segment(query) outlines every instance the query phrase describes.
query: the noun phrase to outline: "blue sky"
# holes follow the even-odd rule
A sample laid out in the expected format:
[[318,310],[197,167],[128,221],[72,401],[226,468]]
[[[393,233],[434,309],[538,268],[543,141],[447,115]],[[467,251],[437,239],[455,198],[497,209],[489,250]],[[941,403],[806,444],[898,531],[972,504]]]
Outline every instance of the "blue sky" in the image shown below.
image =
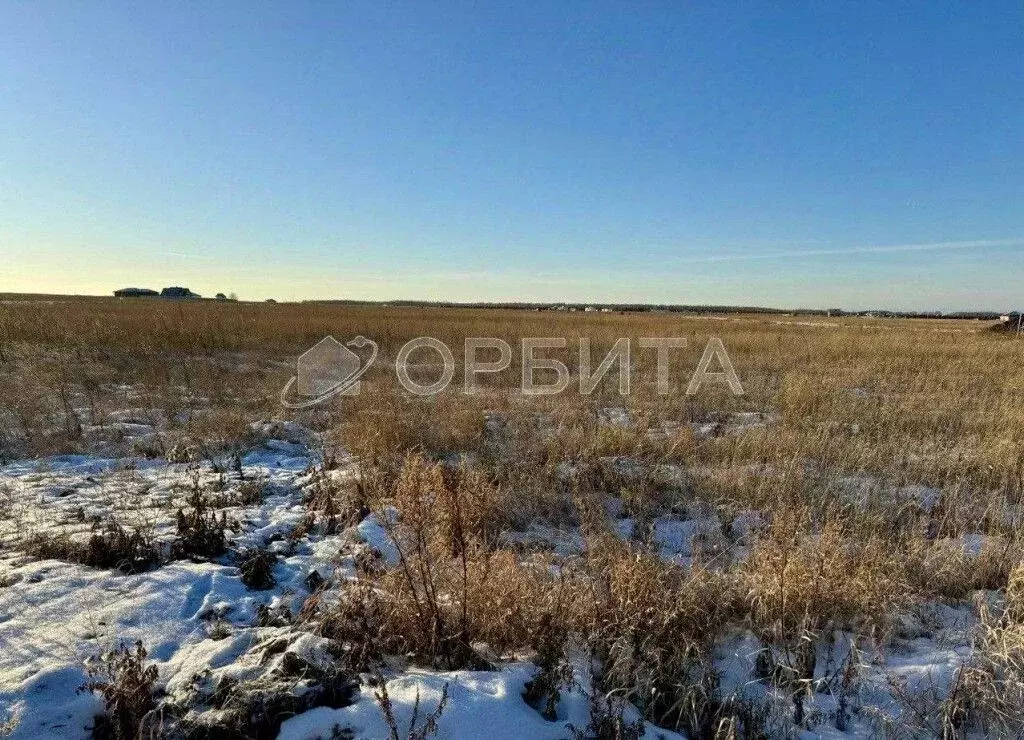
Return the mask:
[[413,298],[447,300],[562,300],[957,309],[1019,306],[1024,268],[1024,3],[695,3],[207,3],[0,2],[0,291],[107,293],[121,286],[183,284],[205,294],[234,291],[244,298]]

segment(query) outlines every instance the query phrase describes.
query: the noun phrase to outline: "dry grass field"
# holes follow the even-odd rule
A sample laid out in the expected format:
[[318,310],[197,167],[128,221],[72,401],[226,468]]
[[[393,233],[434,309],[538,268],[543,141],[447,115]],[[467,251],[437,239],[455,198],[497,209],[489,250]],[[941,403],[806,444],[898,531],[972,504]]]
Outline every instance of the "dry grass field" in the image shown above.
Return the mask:
[[[79,665],[90,645],[100,657],[88,671],[91,705],[71,711],[100,713],[92,732],[110,737],[160,736],[315,737],[313,712],[333,712],[322,736],[390,737],[471,736],[476,719],[463,693],[486,673],[506,677],[549,737],[626,738],[673,732],[693,738],[882,737],[1020,737],[1024,730],[1024,368],[1021,342],[968,321],[549,312],[342,305],[10,297],[0,303],[0,535],[0,605],[12,610],[41,562],[72,562],[85,573],[168,573],[177,568],[219,568],[244,584],[233,598],[269,591],[266,603],[204,617],[204,634],[181,637],[193,652],[244,633],[247,646],[317,640],[329,658],[319,663],[302,652],[302,679],[318,687],[313,704],[269,706],[266,696],[296,695],[294,683],[258,670],[188,691],[180,650],[118,653],[119,632],[73,644],[58,662]],[[521,395],[518,350],[507,371],[481,376],[476,394],[462,392],[464,338],[499,337],[516,349],[522,337],[563,337],[568,348],[544,351],[578,373],[580,339],[589,338],[594,367],[620,336],[633,342],[631,394],[620,395],[614,371],[591,394]],[[357,396],[341,396],[302,412],[283,408],[279,397],[299,355],[324,337],[371,337],[381,349]],[[395,381],[394,358],[405,341],[433,336],[450,346],[459,365],[449,389],[430,398],[410,395]],[[721,338],[746,393],[735,397],[722,382],[683,393],[710,337]],[[0,666],[0,727],[6,702],[11,733],[25,732],[33,717],[17,657]],[[671,392],[657,393],[654,351],[637,349],[643,337],[685,337],[688,346],[671,353]],[[147,493],[109,503],[69,504],[93,484],[115,498],[133,485]],[[118,460],[101,485],[61,464]],[[253,450],[286,453],[305,462],[262,469]],[[0,640],[31,640],[31,630],[0,624]],[[431,383],[440,371],[432,356],[413,375]],[[259,713],[242,689],[251,683],[263,693]],[[280,569],[293,566],[302,578],[285,585]],[[197,661],[209,680],[224,663]]]

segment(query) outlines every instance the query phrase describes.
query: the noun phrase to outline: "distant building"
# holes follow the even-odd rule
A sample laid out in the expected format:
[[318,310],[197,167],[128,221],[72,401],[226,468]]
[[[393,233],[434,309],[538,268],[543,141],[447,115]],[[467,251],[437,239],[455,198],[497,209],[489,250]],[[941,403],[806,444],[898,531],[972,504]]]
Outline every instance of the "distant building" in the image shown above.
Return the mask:
[[161,297],[177,299],[197,299],[202,297],[198,294],[194,293],[187,288],[183,287],[174,286],[165,288],[160,292]]
[[1024,331],[1024,317],[1019,311],[1011,311],[999,316],[999,322],[990,327],[995,331],[1005,333],[1012,333],[1019,337]]
[[113,291],[114,296],[119,298],[138,297],[154,297],[159,295],[158,291],[146,288],[139,288],[130,287]]

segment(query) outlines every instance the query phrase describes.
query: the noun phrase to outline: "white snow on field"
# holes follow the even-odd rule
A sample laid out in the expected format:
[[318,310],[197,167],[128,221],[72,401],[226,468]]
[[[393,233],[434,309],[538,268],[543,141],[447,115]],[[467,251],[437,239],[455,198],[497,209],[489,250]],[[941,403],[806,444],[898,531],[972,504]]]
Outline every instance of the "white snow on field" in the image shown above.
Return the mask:
[[157,664],[170,662],[185,645],[206,639],[209,625],[203,616],[213,613],[218,604],[232,604],[231,617],[242,623],[252,623],[256,598],[240,582],[236,568],[210,564],[176,563],[152,572],[133,576],[121,576],[55,561],[41,561],[14,568],[5,562],[3,572],[21,579],[1,593],[0,602],[0,706],[7,705],[21,721],[14,737],[58,736],[79,739],[97,709],[94,699],[74,693],[85,681],[83,660],[120,641],[142,640]]
[[[269,424],[259,428],[266,441],[240,458],[244,481],[263,481],[267,495],[261,505],[226,506],[233,550],[263,547],[278,553],[274,587],[262,592],[247,589],[230,555],[213,562],[176,561],[136,576],[26,556],[18,546],[24,536],[44,532],[86,537],[97,518],[115,517],[124,527],[150,527],[160,542],[173,538],[175,510],[195,483],[230,493],[244,484],[235,469],[215,474],[208,465],[82,455],[14,462],[0,469],[0,728],[9,717],[16,721],[13,738],[85,738],[101,703],[94,695],[77,691],[86,680],[86,660],[123,642],[142,641],[159,671],[159,685],[169,698],[188,697],[202,677],[245,679],[272,671],[280,656],[267,662],[265,645],[286,638],[289,650],[312,663],[326,658],[318,638],[291,628],[256,623],[259,612],[296,614],[310,594],[309,575],[349,576],[360,548],[376,550],[386,565],[396,565],[399,556],[387,530],[401,515],[393,509],[338,534],[305,533],[291,541],[288,536],[307,515],[301,499],[313,479],[312,435],[297,425]],[[563,691],[556,721],[547,721],[521,698],[524,686],[537,670],[530,662],[510,662],[493,671],[398,670],[386,679],[398,726],[407,731],[418,696],[420,724],[437,706],[446,685],[449,702],[438,722],[437,738],[565,738],[568,723],[583,731],[589,721],[588,676],[577,664],[573,688]],[[860,645],[863,655],[854,714],[845,734],[835,729],[836,693],[825,684],[808,699],[810,737],[869,737],[904,710],[893,694],[894,683],[911,693],[947,686],[970,652],[971,609],[932,605],[910,616],[892,643]],[[725,525],[714,511],[695,509],[686,520],[666,515],[650,520],[647,533],[635,533],[636,520],[622,516],[622,501],[611,501],[610,524],[622,538],[646,537],[664,559],[686,566],[720,557],[742,557],[747,539],[767,523],[758,511],[743,512]],[[279,737],[289,740],[329,737],[336,726],[359,738],[390,738],[390,731],[374,698],[375,688],[364,681],[348,707],[311,709],[285,721]],[[716,665],[725,691],[775,710],[780,718],[792,715],[792,701],[755,678],[756,655],[765,648],[751,633],[737,632],[719,646]],[[521,550],[545,549],[569,558],[587,547],[577,528],[561,529],[538,523],[524,531],[503,533],[502,544]],[[840,634],[827,651],[816,675],[826,676],[849,648],[851,636]],[[635,472],[626,459],[607,459],[607,465],[625,480]],[[925,503],[935,497],[930,489],[908,487],[899,494]],[[148,417],[125,411],[116,423],[142,426]],[[965,557],[981,552],[981,540],[964,541]],[[330,475],[343,479],[355,472],[348,462]],[[680,737],[648,725],[646,737]],[[683,470],[666,468],[664,475],[682,485]],[[739,428],[765,423],[765,418],[739,418]]]
[[[925,698],[944,695],[959,668],[970,658],[970,631],[976,622],[969,606],[951,607],[933,603],[904,616],[904,624],[890,644],[875,644],[862,638],[857,640],[859,653],[857,676],[848,699],[848,722],[845,732],[836,728],[834,719],[838,710],[840,689],[836,678],[849,655],[854,636],[845,632],[837,632],[832,640],[819,640],[814,690],[805,699],[810,729],[797,734],[802,738],[874,738],[887,736],[885,728],[895,724],[909,711],[927,714],[935,708],[927,704]],[[778,718],[792,717],[793,705],[788,693],[751,678],[755,675],[757,655],[767,647],[749,631],[736,631],[718,647],[716,665],[720,673],[722,690],[763,707],[772,707]],[[781,738],[790,736],[784,723],[775,728]]]
[[[525,685],[537,671],[531,663],[511,663],[499,671],[471,671],[437,672],[413,670],[387,682],[387,689],[398,727],[403,731],[409,730],[418,696],[420,708],[416,728],[422,727],[424,716],[436,710],[446,685],[448,696],[447,705],[438,721],[437,738],[486,738],[490,740],[517,740],[521,738],[560,740],[568,736],[567,724],[584,731],[589,723],[587,693],[589,686],[583,678],[579,687],[563,696],[556,720],[548,721],[521,699]],[[367,740],[391,740],[390,731],[374,698],[375,688],[363,687],[354,704],[340,709],[318,708],[284,722],[278,740],[313,740],[329,737],[334,727],[351,729],[355,737]],[[670,739],[683,737],[647,723],[645,737]],[[631,723],[640,717],[634,708],[628,708],[624,718]]]
[[[85,536],[93,516],[114,516],[125,526],[147,525],[167,536],[182,488],[191,485],[192,467],[140,460],[120,461],[79,455],[19,462],[0,468],[0,483],[12,501],[9,519],[1,520],[0,587],[0,720],[5,713],[19,721],[13,737],[83,737],[98,708],[95,697],[75,692],[85,681],[84,660],[122,642],[141,640],[160,669],[160,682],[173,682],[178,672],[191,665],[180,657],[201,643],[209,643],[214,622],[242,630],[251,630],[258,606],[285,607],[296,613],[309,593],[305,580],[313,569],[326,576],[348,563],[340,556],[345,539],[309,536],[292,546],[280,540],[306,516],[300,500],[315,455],[297,443],[274,439],[242,458],[244,478],[266,482],[267,497],[261,506],[228,507],[228,517],[238,523],[230,535],[234,548],[268,546],[282,555],[275,567],[276,588],[264,592],[248,590],[228,557],[213,563],[175,562],[145,573],[129,575],[51,560],[31,560],[16,549],[22,535],[46,531]],[[208,470],[200,474],[203,483],[218,479],[218,475]]]

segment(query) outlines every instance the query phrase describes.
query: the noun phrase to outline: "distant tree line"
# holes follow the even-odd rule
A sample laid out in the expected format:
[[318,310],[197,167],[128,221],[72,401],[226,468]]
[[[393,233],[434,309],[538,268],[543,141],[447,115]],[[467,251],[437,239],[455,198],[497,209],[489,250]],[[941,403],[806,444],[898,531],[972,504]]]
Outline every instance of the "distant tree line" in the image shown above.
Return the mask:
[[884,309],[849,311],[838,308],[796,308],[790,309],[752,306],[669,304],[609,303],[489,302],[460,302],[415,300],[369,301],[345,299],[303,301],[307,303],[349,305],[385,305],[403,307],[419,307],[532,310],[539,311],[567,311],[662,312],[692,314],[755,314],[809,316],[854,316],[884,318],[957,319],[996,320],[1003,314],[998,311],[965,311],[944,313],[940,311],[897,311]]

